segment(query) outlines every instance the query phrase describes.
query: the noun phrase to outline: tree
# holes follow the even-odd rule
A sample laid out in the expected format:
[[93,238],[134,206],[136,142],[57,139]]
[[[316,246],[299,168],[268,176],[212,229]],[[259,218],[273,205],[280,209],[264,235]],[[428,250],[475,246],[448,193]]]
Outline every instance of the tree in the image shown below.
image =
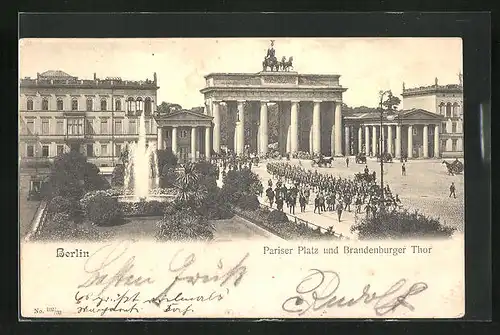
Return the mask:
[[397,107],[401,102],[401,101],[398,96],[394,96],[391,94],[386,98],[388,99],[381,104],[386,107],[389,110],[393,110],[397,109]]
[[182,108],[182,106],[178,104],[175,103],[163,102],[157,107],[157,112],[160,114],[169,114],[175,111],[181,110]]
[[108,189],[110,185],[100,173],[99,169],[93,164],[87,162],[87,158],[79,152],[70,152],[57,156],[54,160],[51,169],[48,182],[48,197],[60,196],[80,199],[85,192],[93,190]]

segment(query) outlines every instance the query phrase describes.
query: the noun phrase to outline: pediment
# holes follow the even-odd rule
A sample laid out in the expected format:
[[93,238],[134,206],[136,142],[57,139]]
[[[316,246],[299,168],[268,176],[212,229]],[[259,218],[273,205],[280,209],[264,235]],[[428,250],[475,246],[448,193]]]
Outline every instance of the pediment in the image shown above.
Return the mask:
[[413,110],[408,110],[403,112],[402,120],[428,120],[430,119],[433,120],[442,120],[443,116],[440,115],[435,113],[430,112],[426,110],[420,109],[411,109]]

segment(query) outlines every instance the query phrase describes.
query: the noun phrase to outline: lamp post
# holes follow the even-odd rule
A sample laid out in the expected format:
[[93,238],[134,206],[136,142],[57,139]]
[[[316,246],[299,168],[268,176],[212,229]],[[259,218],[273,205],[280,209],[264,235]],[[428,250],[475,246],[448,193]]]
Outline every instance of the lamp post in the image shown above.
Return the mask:
[[380,158],[381,190],[381,200],[380,198],[381,209],[383,209],[385,204],[384,201],[384,191],[383,164],[383,159],[384,159],[382,150],[383,148],[383,130],[382,132],[383,124],[383,99],[386,95],[390,98],[392,95],[391,89],[386,91],[381,91],[379,92],[380,98],[380,105],[379,103],[380,111],[380,118],[379,151]]

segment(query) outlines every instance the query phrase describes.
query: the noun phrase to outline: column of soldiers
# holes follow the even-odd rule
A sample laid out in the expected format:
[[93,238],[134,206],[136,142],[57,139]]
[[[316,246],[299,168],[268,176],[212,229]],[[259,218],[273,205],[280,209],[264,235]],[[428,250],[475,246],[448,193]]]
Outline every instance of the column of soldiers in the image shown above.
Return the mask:
[[[364,211],[368,215],[377,213],[382,206],[387,210],[395,211],[401,207],[401,202],[398,195],[393,195],[388,185],[385,185],[383,203],[381,197],[380,186],[376,184],[375,176],[366,166],[362,178],[351,179],[343,178],[337,178],[332,175],[320,173],[286,163],[276,162],[267,164],[267,171],[278,181],[274,190],[270,179],[266,193],[271,208],[275,202],[278,210],[283,210],[283,202],[287,203],[290,213],[294,213],[297,200],[299,201],[301,212],[305,212],[305,207],[309,202],[311,191],[315,192],[316,196],[314,200],[314,212],[319,214],[323,211],[337,211],[339,218],[344,210],[351,211],[352,207],[358,215]],[[292,186],[286,187],[287,183]]]

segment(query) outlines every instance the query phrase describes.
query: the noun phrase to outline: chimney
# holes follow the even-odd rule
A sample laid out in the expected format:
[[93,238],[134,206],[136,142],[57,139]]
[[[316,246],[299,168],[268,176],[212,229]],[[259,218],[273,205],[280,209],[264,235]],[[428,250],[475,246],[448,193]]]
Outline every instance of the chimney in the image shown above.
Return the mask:
[[93,75],[94,79],[95,81],[97,79],[95,71]]

